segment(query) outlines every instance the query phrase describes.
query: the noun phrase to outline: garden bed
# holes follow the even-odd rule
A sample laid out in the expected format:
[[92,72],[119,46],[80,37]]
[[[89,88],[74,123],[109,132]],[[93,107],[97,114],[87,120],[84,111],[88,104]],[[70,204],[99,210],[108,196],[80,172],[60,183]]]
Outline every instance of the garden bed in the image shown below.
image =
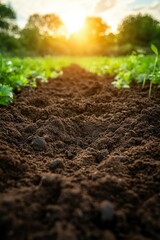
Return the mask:
[[6,107],[0,107],[0,133],[1,137],[0,150],[0,230],[2,240],[48,240],[52,239],[63,240],[87,240],[92,239],[117,240],[121,239],[140,240],[159,240],[160,214],[159,216],[160,201],[160,91],[154,86],[152,90],[152,96],[148,97],[148,90],[147,85],[144,89],[139,85],[132,85],[130,89],[124,89],[118,90],[112,86],[112,77],[101,77],[86,71],[76,65],[72,65],[64,69],[63,74],[55,79],[50,79],[47,84],[39,85],[37,89],[26,88],[16,94],[13,103]]

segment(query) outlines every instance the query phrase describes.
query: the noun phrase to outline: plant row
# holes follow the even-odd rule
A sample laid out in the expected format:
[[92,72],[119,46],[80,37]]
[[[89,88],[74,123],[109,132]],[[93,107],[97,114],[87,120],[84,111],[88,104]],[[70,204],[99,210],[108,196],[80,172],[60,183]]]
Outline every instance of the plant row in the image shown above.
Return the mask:
[[27,58],[23,59],[15,58],[10,59],[4,58],[0,55],[0,105],[8,105],[13,99],[13,93],[16,91],[21,91],[23,87],[35,88],[37,85],[37,80],[43,83],[48,81],[48,78],[53,78],[57,76],[60,72],[62,67],[67,65],[68,60],[67,62],[65,59],[56,60],[52,58],[48,58],[50,57],[44,59],[40,58]]
[[70,57],[56,57],[34,58],[26,58],[22,59],[16,58],[10,59],[4,58],[0,55],[0,105],[8,105],[13,99],[13,95],[14,91],[21,91],[23,87],[31,87],[35,88],[37,85],[37,80],[41,82],[47,82],[49,78],[54,78],[62,72],[62,68],[68,66],[72,63],[78,64],[82,67],[92,72],[96,73],[100,75],[110,75],[114,76],[113,85],[118,88],[129,88],[131,83],[134,81],[138,84],[141,84],[143,88],[147,81],[149,82],[149,97],[151,94],[153,85],[157,85],[157,87],[160,87],[160,60],[158,50],[153,44],[151,47],[156,56],[145,56],[141,54],[137,55],[133,55],[126,57],[111,58],[109,57],[80,57],[76,58]]

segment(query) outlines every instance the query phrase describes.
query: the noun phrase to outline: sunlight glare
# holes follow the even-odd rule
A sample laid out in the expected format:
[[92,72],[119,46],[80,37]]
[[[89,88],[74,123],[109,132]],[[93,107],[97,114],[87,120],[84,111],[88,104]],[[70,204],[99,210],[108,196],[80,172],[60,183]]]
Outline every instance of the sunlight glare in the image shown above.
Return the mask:
[[84,21],[85,17],[83,13],[84,12],[73,12],[69,14],[65,14],[61,16],[62,20],[64,23],[67,29],[68,35],[70,35],[77,32],[82,28]]

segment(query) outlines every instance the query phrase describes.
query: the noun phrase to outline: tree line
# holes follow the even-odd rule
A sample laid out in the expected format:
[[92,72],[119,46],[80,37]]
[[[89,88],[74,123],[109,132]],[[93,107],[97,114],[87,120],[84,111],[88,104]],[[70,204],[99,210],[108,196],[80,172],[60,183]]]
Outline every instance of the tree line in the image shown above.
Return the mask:
[[47,14],[43,15],[37,14],[30,16],[26,24],[22,30],[16,24],[16,14],[11,6],[0,3],[0,53],[6,55],[29,56],[60,55],[122,55],[129,54],[134,51],[143,51],[147,53],[150,51],[150,44],[152,43],[159,47],[160,47],[160,22],[149,15],[144,15],[140,14],[127,16],[119,25],[117,33],[115,34],[110,31],[110,26],[99,17],[86,17],[84,25],[80,31],[69,36],[67,34],[67,30],[60,17],[55,14]]

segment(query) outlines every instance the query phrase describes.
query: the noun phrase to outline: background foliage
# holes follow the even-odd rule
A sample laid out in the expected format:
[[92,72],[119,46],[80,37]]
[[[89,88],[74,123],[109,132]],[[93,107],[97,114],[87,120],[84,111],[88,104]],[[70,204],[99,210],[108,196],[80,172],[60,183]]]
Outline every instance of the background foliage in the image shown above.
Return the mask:
[[10,5],[8,6],[0,3],[0,51],[3,55],[29,56],[59,55],[104,55],[113,56],[130,54],[134,51],[142,51],[146,53],[150,53],[150,46],[153,42],[160,49],[160,23],[152,17],[148,15],[129,15],[121,22],[118,28],[118,32],[115,34],[111,33],[109,25],[104,22],[100,17],[90,17],[86,18],[84,26],[79,33],[77,33],[67,36],[67,30],[61,19],[55,14],[45,14],[47,15],[34,14],[29,17],[28,21],[23,29],[19,29],[15,22],[16,18],[16,14]]

